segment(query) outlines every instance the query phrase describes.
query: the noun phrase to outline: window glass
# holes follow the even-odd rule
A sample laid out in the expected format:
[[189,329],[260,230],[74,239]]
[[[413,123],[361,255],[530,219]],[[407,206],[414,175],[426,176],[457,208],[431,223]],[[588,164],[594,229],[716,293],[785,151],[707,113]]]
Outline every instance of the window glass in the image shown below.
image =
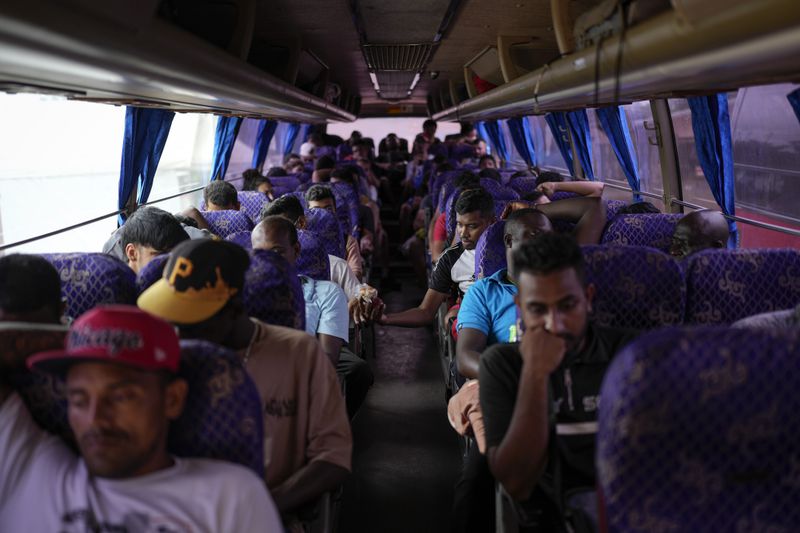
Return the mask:
[[545,120],[544,116],[528,116],[526,120],[529,120],[534,138],[534,145],[538,166],[543,169],[552,170],[565,174],[570,174],[568,169],[550,129]]
[[260,120],[254,119],[244,119],[237,135],[226,172],[225,179],[232,182],[238,190],[242,187],[240,178],[242,173],[251,167],[255,144],[257,134]]
[[[422,133],[422,124],[426,118],[422,117],[397,117],[395,118],[367,118],[359,119],[353,122],[339,122],[329,124],[327,128],[328,134],[341,136],[345,140],[349,138],[353,131],[357,130],[365,137],[372,138],[377,149],[379,142],[390,133],[395,133],[400,139],[407,139],[409,150],[413,149],[413,142],[417,134]],[[437,122],[436,137],[443,141],[447,135],[460,134],[460,125],[456,122]]]
[[527,164],[516,148],[508,125],[506,120],[498,120],[498,123],[502,132],[509,155],[509,159],[506,163],[506,168],[527,169]]
[[[0,235],[0,242],[8,244],[39,235],[116,211],[121,151],[124,128],[125,108],[101,104],[72,101],[52,96],[23,94],[15,95],[0,93]],[[104,242],[116,227],[116,217],[110,217],[99,222],[49,238],[10,249],[7,253],[33,252],[100,251]]]
[[[151,202],[202,186],[208,182],[210,178],[217,117],[209,114],[175,114],[167,140],[156,173],[149,200]],[[173,213],[179,212],[191,206],[199,207],[202,196],[202,190],[160,202],[156,202],[155,206]]]

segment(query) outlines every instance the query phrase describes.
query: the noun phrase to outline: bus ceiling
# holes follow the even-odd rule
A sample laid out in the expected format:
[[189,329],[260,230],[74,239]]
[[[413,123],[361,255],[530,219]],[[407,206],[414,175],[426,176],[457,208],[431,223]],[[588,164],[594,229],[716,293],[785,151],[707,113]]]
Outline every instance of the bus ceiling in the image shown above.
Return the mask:
[[749,85],[798,80],[797,57],[800,50],[800,13],[794,0],[621,0],[347,0],[332,2],[317,0],[112,0],[5,0],[0,7],[0,90],[46,92],[81,100],[313,123],[355,120],[356,116],[369,117],[433,115],[437,120],[471,120],[509,117],[670,96],[717,92]]

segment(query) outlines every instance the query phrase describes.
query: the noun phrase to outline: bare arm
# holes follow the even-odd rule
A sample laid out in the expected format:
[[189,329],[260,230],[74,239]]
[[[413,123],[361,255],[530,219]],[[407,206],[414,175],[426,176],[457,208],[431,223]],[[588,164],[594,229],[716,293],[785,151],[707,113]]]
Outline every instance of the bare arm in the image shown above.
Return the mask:
[[537,189],[543,192],[549,197],[555,192],[568,192],[578,194],[587,197],[601,197],[605,186],[603,182],[596,181],[580,180],[582,181],[558,182],[547,182],[540,185]]
[[432,289],[428,289],[422,301],[419,306],[402,312],[385,315],[381,317],[380,323],[384,325],[400,326],[405,327],[417,327],[429,325],[434,321],[438,307],[448,298],[447,294],[436,291]]
[[270,491],[273,499],[278,509],[281,514],[292,511],[321,497],[324,493],[334,490],[344,482],[349,474],[345,468],[322,460],[313,461],[294,473],[291,477]]
[[335,336],[319,333],[317,336],[323,350],[334,366],[338,363],[339,356],[341,348],[345,341]]
[[456,348],[456,358],[458,370],[460,374],[469,379],[478,378],[479,369],[480,355],[487,345],[487,335],[477,329],[464,327],[459,332]]
[[535,207],[551,220],[558,219],[576,223],[575,232],[576,241],[580,244],[598,244],[606,222],[606,208],[605,203],[600,197],[584,198],[572,198],[537,206]]

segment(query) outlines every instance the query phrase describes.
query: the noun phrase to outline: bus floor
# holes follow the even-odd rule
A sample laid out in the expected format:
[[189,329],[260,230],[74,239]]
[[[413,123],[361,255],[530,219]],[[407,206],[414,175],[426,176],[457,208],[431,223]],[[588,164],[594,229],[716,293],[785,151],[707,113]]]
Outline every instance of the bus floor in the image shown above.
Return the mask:
[[[377,327],[376,360],[370,361],[375,375],[375,382],[353,422],[354,447],[353,472],[345,486],[338,532],[343,533],[380,532],[447,532],[455,481],[459,474],[461,463],[457,437],[447,420],[443,377],[435,338],[431,328]],[[409,277],[399,279],[403,289],[383,295],[388,311],[395,312],[417,305],[425,292]]]

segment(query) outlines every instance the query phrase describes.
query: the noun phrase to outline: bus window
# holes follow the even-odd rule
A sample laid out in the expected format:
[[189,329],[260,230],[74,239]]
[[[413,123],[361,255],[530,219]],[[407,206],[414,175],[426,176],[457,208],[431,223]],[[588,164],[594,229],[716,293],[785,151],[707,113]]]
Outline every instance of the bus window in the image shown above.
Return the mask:
[[[110,213],[117,209],[118,182],[125,115],[125,108],[93,103],[70,101],[57,97],[42,95],[0,93],[0,114],[3,118],[0,135],[0,243],[8,244],[39,235]],[[116,217],[110,217],[96,223],[48,238],[13,248],[11,252],[58,252],[99,250],[108,236],[116,227]]]
[[499,120],[497,121],[504,139],[509,155],[509,159],[506,163],[507,168],[522,169],[527,169],[527,164],[522,156],[520,155],[514,142],[508,125],[506,120]]
[[[213,156],[214,136],[217,120],[217,116],[202,114],[175,114],[170,130],[156,173],[149,200],[152,201],[178,194],[184,191],[203,186],[209,180]],[[188,194],[154,204],[160,208],[175,214],[191,206],[199,206],[203,190]]]
[[[399,117],[395,118],[372,118],[360,119],[351,123],[333,123],[328,125],[327,134],[338,135],[347,140],[353,130],[360,131],[363,137],[372,138],[375,143],[376,149],[380,140],[390,133],[396,133],[399,138],[407,139],[410,151],[413,147],[413,142],[415,138],[422,130],[423,117]],[[446,135],[456,134],[460,132],[459,124],[454,122],[437,122],[436,137],[443,141]]]
[[538,166],[543,169],[552,170],[568,175],[570,172],[568,169],[550,129],[545,120],[544,116],[530,116],[526,118],[530,121],[531,128],[534,136],[534,147],[536,151]]

